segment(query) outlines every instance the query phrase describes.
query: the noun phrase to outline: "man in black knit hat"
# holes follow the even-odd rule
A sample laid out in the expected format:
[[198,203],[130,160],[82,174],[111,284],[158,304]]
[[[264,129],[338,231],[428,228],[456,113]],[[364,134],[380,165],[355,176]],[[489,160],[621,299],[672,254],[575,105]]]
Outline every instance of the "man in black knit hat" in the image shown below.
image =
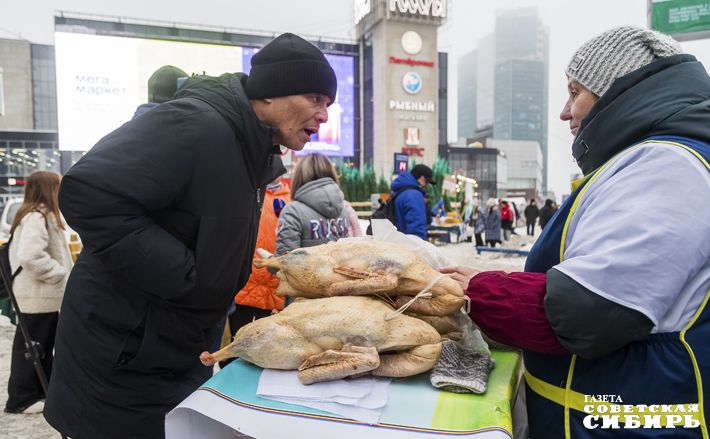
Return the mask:
[[194,76],[187,79],[171,100],[130,121],[100,140],[63,178],[59,196],[59,205],[70,227],[78,232],[84,246],[67,284],[56,339],[56,353],[44,415],[53,427],[71,438],[164,438],[164,415],[208,379],[212,369],[202,365],[198,357],[221,333],[221,324],[237,292],[243,288],[250,275],[265,185],[284,173],[278,144],[300,151],[328,117],[327,108],[335,99],[337,84],[334,71],[319,49],[296,35],[286,33],[273,40],[253,57],[251,74],[231,73],[217,77]]

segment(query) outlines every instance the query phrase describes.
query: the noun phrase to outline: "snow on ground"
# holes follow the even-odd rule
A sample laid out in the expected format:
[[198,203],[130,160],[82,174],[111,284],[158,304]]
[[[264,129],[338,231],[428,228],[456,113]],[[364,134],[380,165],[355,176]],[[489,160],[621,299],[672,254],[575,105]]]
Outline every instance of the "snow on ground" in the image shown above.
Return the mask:
[[[524,271],[526,257],[521,255],[483,251],[479,256],[477,253],[475,242],[471,243],[464,242],[457,244],[446,244],[438,246],[440,250],[455,261],[460,265],[475,267],[483,271],[503,271],[507,272]],[[517,235],[512,235],[509,241],[505,241],[499,248],[515,249],[520,250],[529,250],[537,237],[526,236],[524,228],[518,228],[516,231]]]
[[[60,439],[60,434],[53,429],[45,420],[41,414],[24,415],[20,414],[8,414],[0,410],[0,437],[16,439]],[[10,359],[12,344],[15,332],[15,327],[6,316],[0,314],[0,405],[4,409],[8,396],[7,391],[7,387],[10,371]]]

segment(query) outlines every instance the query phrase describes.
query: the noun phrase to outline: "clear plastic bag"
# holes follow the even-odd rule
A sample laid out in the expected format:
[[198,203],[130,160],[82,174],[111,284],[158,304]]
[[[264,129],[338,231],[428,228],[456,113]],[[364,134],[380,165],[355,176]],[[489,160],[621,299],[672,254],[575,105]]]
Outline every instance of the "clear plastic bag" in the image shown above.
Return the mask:
[[398,231],[394,225],[387,219],[372,219],[372,237],[342,238],[337,242],[347,242],[364,241],[371,240],[381,242],[388,242],[404,246],[415,252],[420,257],[429,265],[437,271],[445,267],[451,267],[459,265],[434,245],[416,236],[404,234]]
[[489,346],[482,333],[469,316],[461,312],[455,312],[449,316],[456,321],[462,329],[463,336],[458,342],[463,346],[485,354],[490,356],[490,351]]

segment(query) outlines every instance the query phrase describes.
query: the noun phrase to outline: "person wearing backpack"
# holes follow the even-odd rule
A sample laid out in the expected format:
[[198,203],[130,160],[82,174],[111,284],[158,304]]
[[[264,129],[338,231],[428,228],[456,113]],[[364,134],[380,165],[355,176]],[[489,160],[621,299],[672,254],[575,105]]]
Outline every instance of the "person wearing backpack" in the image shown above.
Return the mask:
[[[27,177],[23,202],[15,215],[10,232],[11,238],[9,257],[12,273],[22,267],[12,283],[19,309],[24,317],[31,339],[41,345],[44,353],[41,363],[47,379],[51,376],[56,331],[60,308],[69,274],[73,265],[57,200],[61,176],[57,173],[46,171],[34,171]],[[41,413],[44,408],[44,392],[33,362],[25,359],[26,345],[19,325],[16,330],[12,348],[10,377],[8,385],[8,398],[4,411],[8,413],[23,414]]]
[[411,172],[403,171],[391,184],[392,195],[389,199],[394,199],[394,209],[396,220],[395,224],[398,231],[410,235],[414,235],[426,240],[427,232],[427,213],[424,198],[424,190],[431,184],[437,184],[433,179],[433,172],[428,166],[420,164],[413,167]]

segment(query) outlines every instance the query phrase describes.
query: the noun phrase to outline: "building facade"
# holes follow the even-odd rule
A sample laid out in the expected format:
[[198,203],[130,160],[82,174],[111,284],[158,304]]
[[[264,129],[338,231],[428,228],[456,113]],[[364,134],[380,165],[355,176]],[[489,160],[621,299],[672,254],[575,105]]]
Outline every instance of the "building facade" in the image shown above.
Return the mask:
[[536,7],[499,12],[496,18],[495,43],[495,87],[493,134],[493,139],[538,141],[542,152],[543,160],[542,192],[547,191],[548,86],[549,56],[549,29],[543,25]]
[[[462,131],[459,137],[489,138],[504,140],[534,141],[539,144],[542,155],[542,193],[546,192],[547,184],[548,88],[549,52],[549,31],[542,23],[535,8],[516,9],[497,13],[495,32],[479,40],[475,55],[476,71],[459,71],[459,85],[475,83],[475,104],[463,96],[464,89],[459,88],[459,112],[463,111],[467,114],[476,113],[476,130],[473,137]],[[469,54],[459,59],[459,63],[466,64]]]
[[492,139],[487,139],[486,144],[488,148],[496,149],[505,153],[507,160],[507,174],[506,197],[521,196],[516,194],[522,193],[526,194],[525,198],[531,198],[542,199],[542,193],[543,163],[542,151],[537,141],[527,141]]
[[[324,41],[318,38],[307,38],[327,55],[352,58],[352,74],[344,79],[354,87],[355,111],[340,118],[353,126],[352,154],[342,157],[357,166],[371,163],[375,171],[389,177],[394,165],[394,153],[406,153],[418,163],[432,164],[437,157],[439,145],[447,144],[447,88],[448,56],[437,51],[437,29],[448,13],[447,0],[434,0],[413,9],[407,0],[357,0],[363,6],[361,19],[357,25],[359,41],[345,40]],[[85,81],[109,81],[99,75],[79,74],[71,75],[68,44],[59,41],[76,42],[82,36],[93,37],[100,48],[99,39],[108,38],[151,42],[140,44],[147,49],[162,42],[181,43],[198,43],[206,48],[216,45],[241,47],[243,55],[254,53],[275,37],[271,32],[250,34],[232,33],[222,28],[177,28],[173,23],[145,22],[135,19],[97,20],[88,15],[58,12],[55,18],[56,46],[40,46],[17,40],[0,40],[0,104],[4,104],[5,112],[0,118],[0,154],[0,183],[0,192],[16,192],[18,188],[2,187],[3,177],[21,181],[36,166],[64,173],[82,154],[71,150],[88,149],[95,141],[86,148],[72,147],[73,143],[63,141],[62,132],[68,132],[62,119],[84,120],[67,114],[65,108],[86,110],[89,97],[81,95],[84,101],[67,101],[68,89],[74,93],[100,89],[99,84],[73,84],[73,90],[67,87],[67,78]],[[284,163],[289,169],[299,157],[288,150],[283,157]],[[110,69],[102,64],[102,68],[119,78],[123,70]],[[45,150],[57,151],[44,159]],[[340,124],[329,134],[340,133]],[[84,62],[97,64],[99,60],[93,58]],[[116,108],[106,103],[105,108]]]
[[437,52],[437,29],[446,15],[446,0],[433,1],[425,8],[409,8],[409,2],[396,0],[355,1],[357,28],[362,48],[363,108],[363,163],[371,163],[376,172],[394,172],[394,154],[405,152],[419,163],[433,163],[438,153],[438,146],[446,141],[446,55]]
[[2,69],[2,92],[0,92],[0,110],[0,130],[12,129],[17,130],[34,130],[32,75],[32,59],[31,44],[24,40],[0,39],[0,69]]
[[475,50],[459,58],[458,63],[458,86],[457,90],[458,100],[458,132],[457,137],[462,138],[474,138],[477,126],[477,117],[476,113],[477,107],[477,86],[476,82],[477,74],[477,51]]
[[[448,160],[453,173],[457,175],[462,175],[474,179],[477,185],[474,189],[474,196],[484,203],[490,198],[505,198],[507,194],[508,170],[508,160],[504,152],[496,149],[483,147],[483,143],[478,142],[477,147],[442,145],[439,149],[439,154]],[[487,139],[481,139],[484,143]]]

